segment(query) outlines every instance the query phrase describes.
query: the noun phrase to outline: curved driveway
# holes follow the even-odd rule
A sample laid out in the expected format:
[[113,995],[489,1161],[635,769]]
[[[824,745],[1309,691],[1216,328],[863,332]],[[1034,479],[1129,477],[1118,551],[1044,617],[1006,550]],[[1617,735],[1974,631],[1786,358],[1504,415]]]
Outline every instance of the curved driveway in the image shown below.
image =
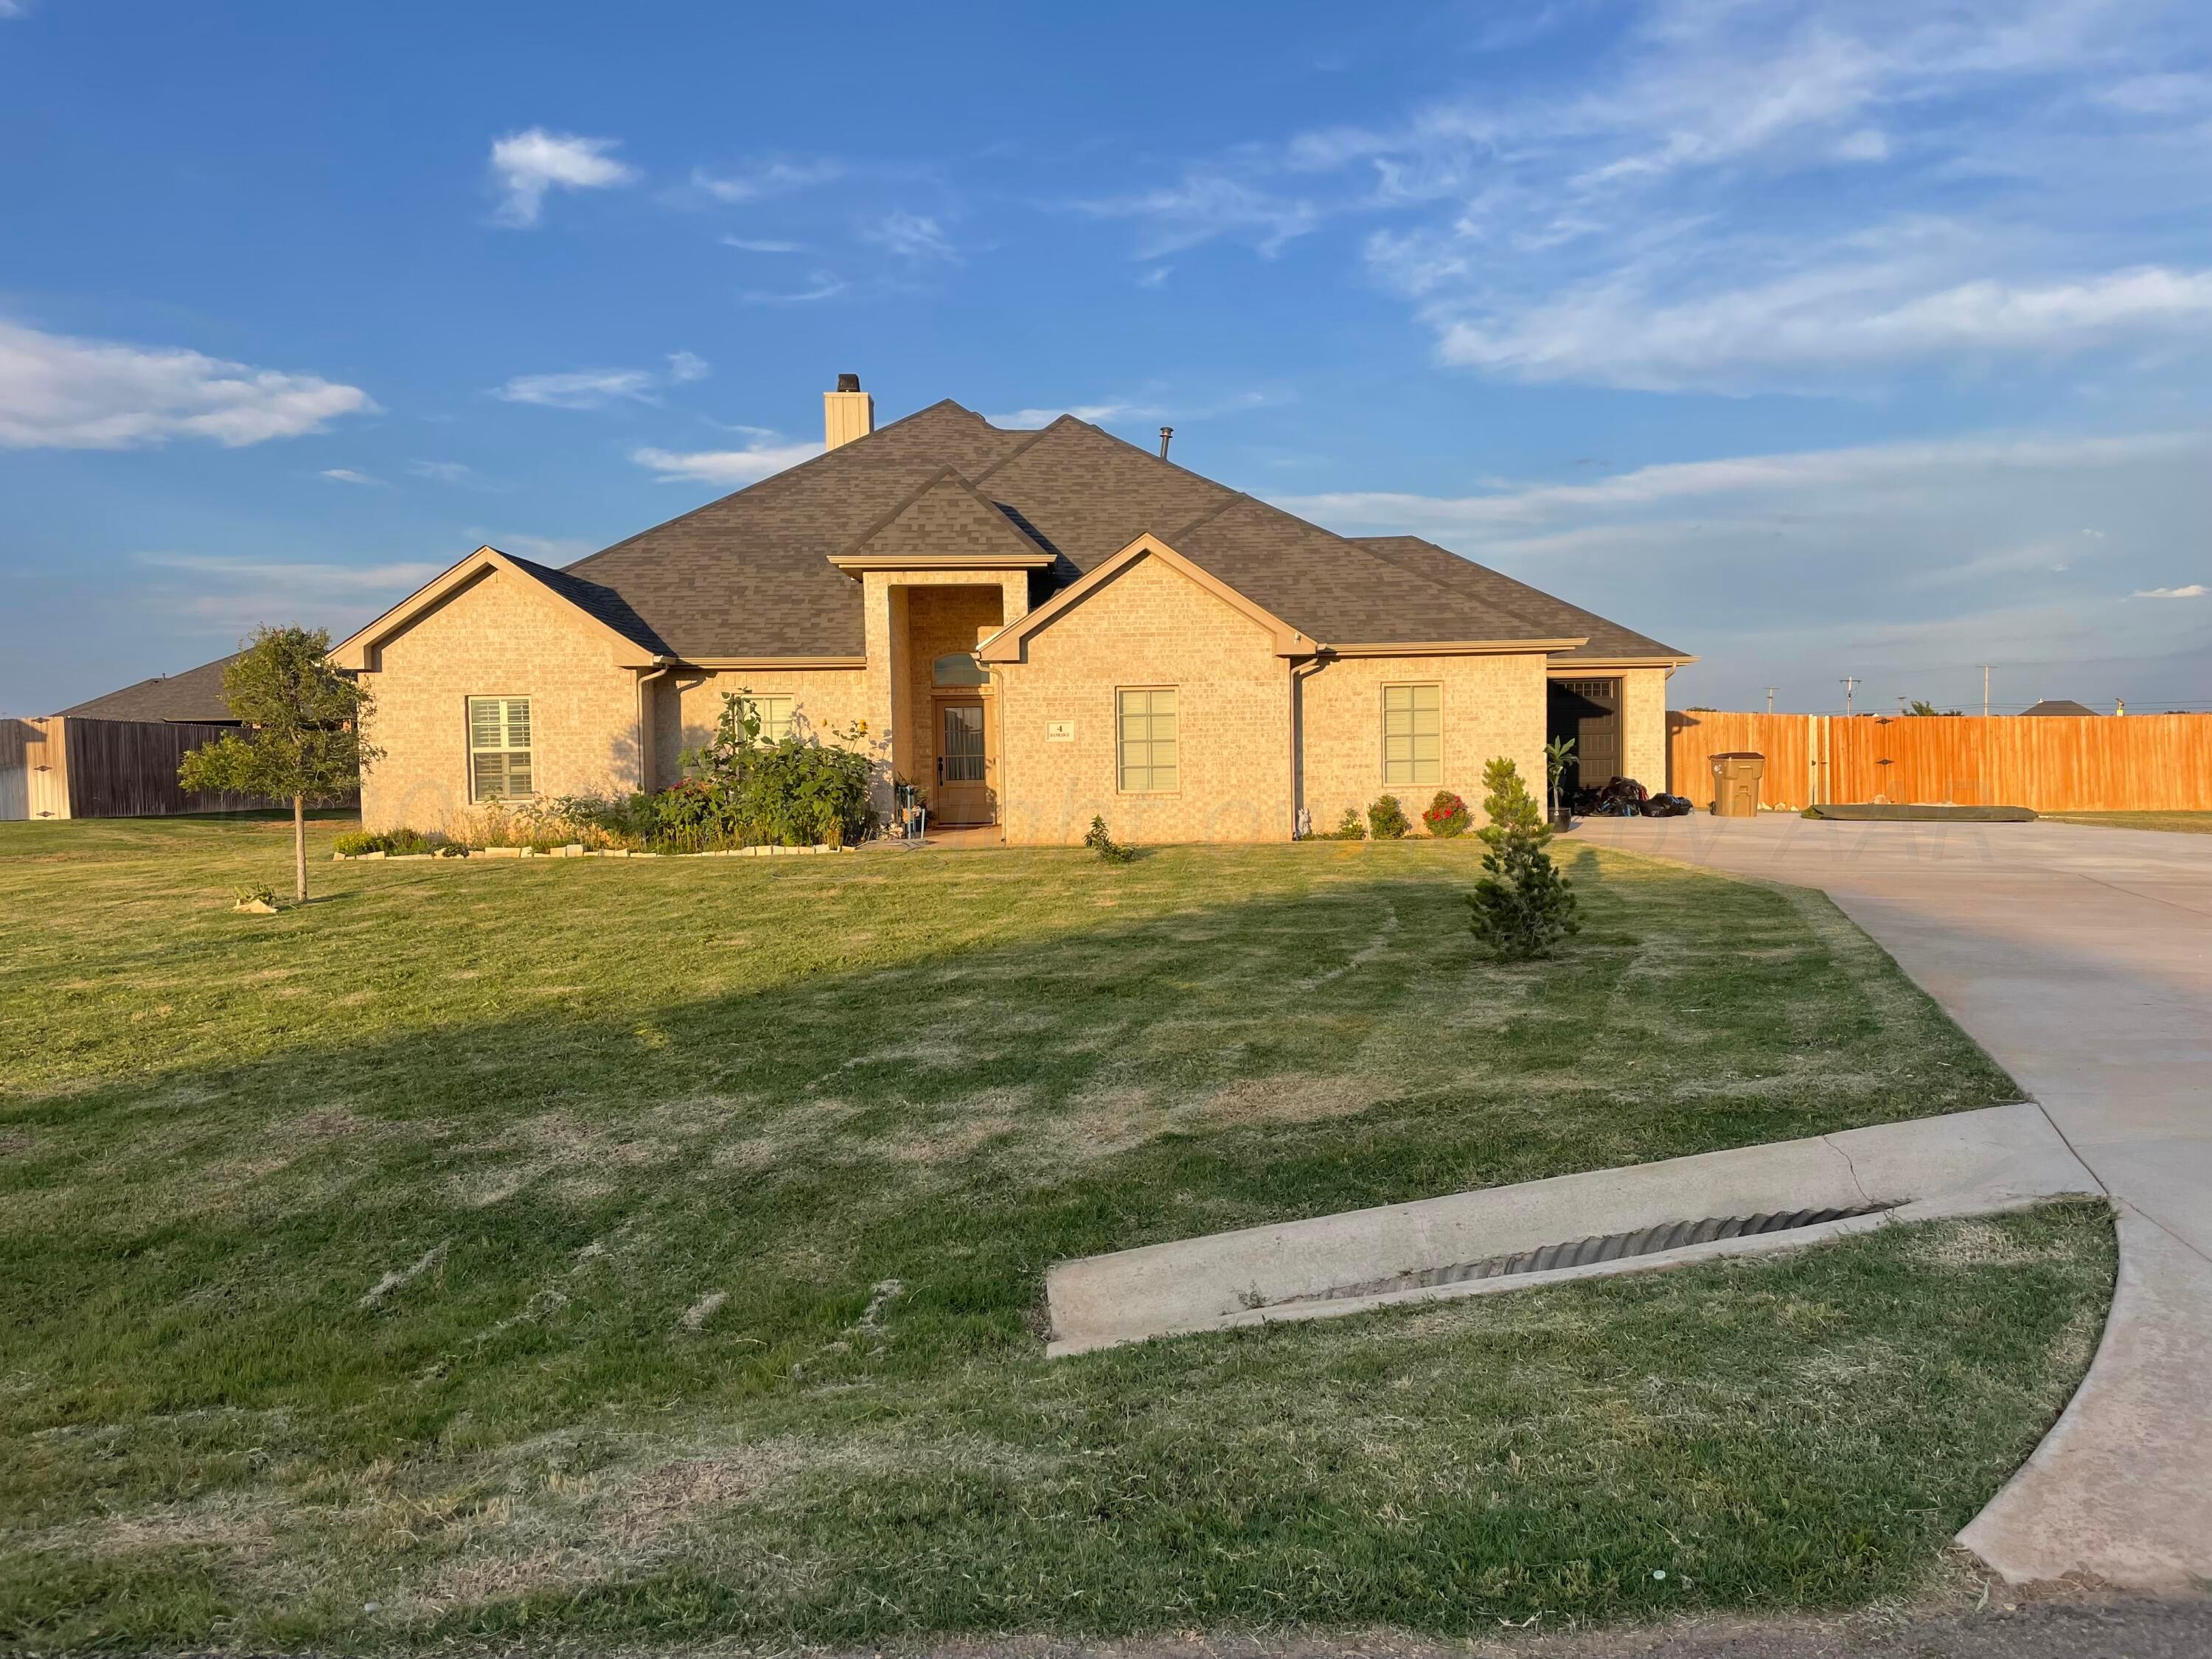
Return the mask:
[[2113,1197],[2122,1259],[2112,1312],[2087,1382],[2027,1466],[1960,1534],[1960,1540],[2010,1581],[2086,1576],[2121,1586],[2168,1589],[2212,1581],[2212,837],[2066,824],[1837,823],[1779,814],[1754,819],[1588,820],[1553,848],[1570,860],[1575,842],[1593,842],[1826,890],[2037,1100]]

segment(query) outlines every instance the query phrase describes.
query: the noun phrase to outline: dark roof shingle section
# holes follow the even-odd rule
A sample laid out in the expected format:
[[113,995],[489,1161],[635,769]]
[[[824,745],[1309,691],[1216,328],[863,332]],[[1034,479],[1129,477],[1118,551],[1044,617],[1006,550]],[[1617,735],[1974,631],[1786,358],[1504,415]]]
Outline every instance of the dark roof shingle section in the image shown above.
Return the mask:
[[1146,531],[1166,539],[1172,531],[1237,499],[1237,492],[1161,459],[1071,416],[1063,416],[1039,433],[1021,434],[1026,441],[1012,456],[975,481],[981,493],[1008,507],[1026,532],[1059,557],[1052,575],[1063,585],[1107,560]]
[[1016,525],[1005,509],[991,502],[949,467],[838,552],[842,555],[955,560],[965,556],[1015,554],[1033,556],[1048,550]]
[[611,546],[558,572],[525,568],[611,627],[657,652],[692,659],[865,655],[861,586],[829,562],[842,552],[941,557],[1034,545],[1054,556],[1045,586],[1066,586],[1148,531],[1290,625],[1323,644],[1592,637],[1587,655],[1682,655],[1413,537],[1350,540],[1231,489],[1069,416],[1035,432],[1002,430],[949,400]]
[[238,720],[223,690],[222,673],[238,653],[176,674],[149,679],[58,711],[63,716],[137,721],[227,724]]
[[1692,656],[1423,539],[1410,536],[1355,538],[1356,544],[1386,560],[1480,603],[1492,604],[1527,617],[1540,635],[1557,637],[1589,636],[1583,647],[1553,655],[1559,663],[1647,658],[1691,660]]
[[1315,641],[1330,644],[1384,643],[1546,637],[1545,629],[1499,606],[1475,602],[1319,527],[1249,496],[1241,496],[1200,522],[1162,537],[1177,551]]
[[826,560],[948,465],[972,477],[1032,435],[994,428],[979,416],[946,400],[889,425],[872,434],[626,539],[567,568],[565,573],[617,593],[672,653],[690,657],[865,655],[861,588]]
[[2070,717],[2097,716],[2101,712],[2070,699],[2044,699],[2021,711],[2025,717]]

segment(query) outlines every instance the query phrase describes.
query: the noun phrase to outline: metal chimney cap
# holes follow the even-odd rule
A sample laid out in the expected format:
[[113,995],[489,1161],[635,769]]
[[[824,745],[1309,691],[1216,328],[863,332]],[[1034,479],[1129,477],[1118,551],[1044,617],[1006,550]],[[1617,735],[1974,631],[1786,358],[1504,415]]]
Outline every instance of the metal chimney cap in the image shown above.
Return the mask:
[[860,376],[855,373],[840,373],[837,377],[836,390],[840,392],[859,392],[861,389]]
[[1174,428],[1170,426],[1163,426],[1159,430],[1159,456],[1164,459],[1167,458],[1171,440],[1174,434]]

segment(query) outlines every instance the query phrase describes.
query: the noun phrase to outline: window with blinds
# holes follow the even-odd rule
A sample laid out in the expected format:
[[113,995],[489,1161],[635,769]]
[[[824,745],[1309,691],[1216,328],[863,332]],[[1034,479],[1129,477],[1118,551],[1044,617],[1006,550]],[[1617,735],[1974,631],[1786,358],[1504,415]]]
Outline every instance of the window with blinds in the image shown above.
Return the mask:
[[1117,754],[1118,788],[1127,793],[1172,793],[1179,789],[1179,749],[1177,692],[1174,688],[1121,690],[1117,693],[1118,714]]
[[794,698],[787,696],[754,696],[745,699],[760,722],[760,739],[764,742],[776,742],[793,734],[794,718]]
[[467,701],[471,799],[479,803],[532,797],[535,793],[532,750],[532,737],[530,699],[519,697],[471,697]]
[[1439,684],[1386,684],[1382,689],[1383,742],[1383,780],[1386,785],[1417,786],[1438,784],[1441,778],[1441,688]]

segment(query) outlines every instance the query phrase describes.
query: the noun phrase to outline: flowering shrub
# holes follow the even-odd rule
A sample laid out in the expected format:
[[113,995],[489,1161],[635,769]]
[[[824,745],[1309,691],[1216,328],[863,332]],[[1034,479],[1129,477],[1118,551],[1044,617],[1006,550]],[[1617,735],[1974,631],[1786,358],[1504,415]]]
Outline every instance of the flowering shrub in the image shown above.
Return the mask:
[[1422,818],[1431,837],[1454,838],[1464,836],[1471,827],[1471,817],[1465,801],[1454,792],[1439,789],[1429,808],[1423,812]]
[[1367,816],[1372,836],[1378,841],[1404,838],[1410,831],[1411,824],[1396,797],[1385,793],[1370,805]]
[[1346,806],[1336,829],[1329,837],[1336,840],[1357,842],[1365,840],[1368,834],[1368,827],[1364,817],[1357,806]]

